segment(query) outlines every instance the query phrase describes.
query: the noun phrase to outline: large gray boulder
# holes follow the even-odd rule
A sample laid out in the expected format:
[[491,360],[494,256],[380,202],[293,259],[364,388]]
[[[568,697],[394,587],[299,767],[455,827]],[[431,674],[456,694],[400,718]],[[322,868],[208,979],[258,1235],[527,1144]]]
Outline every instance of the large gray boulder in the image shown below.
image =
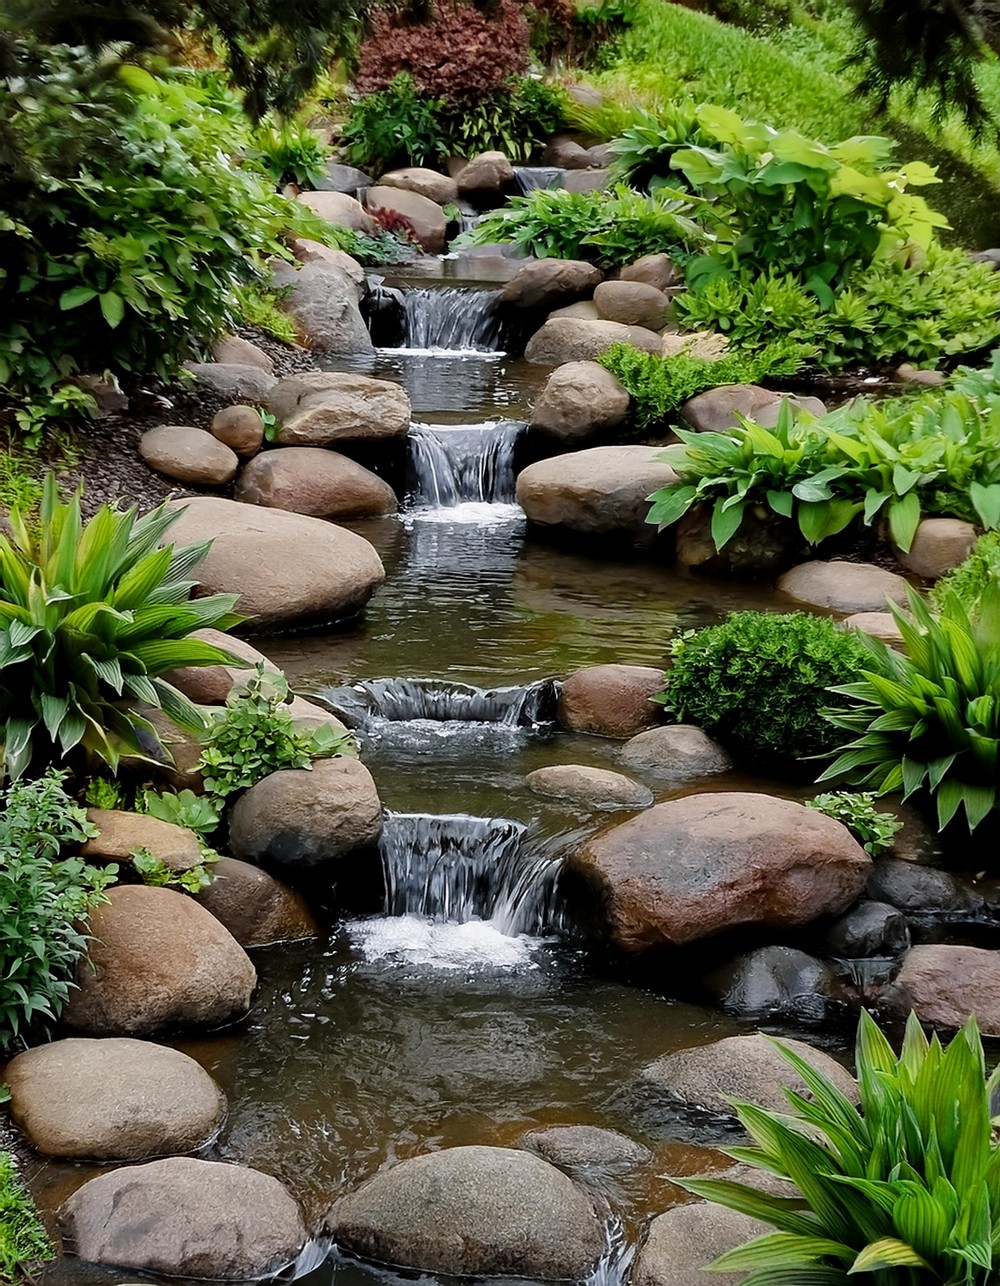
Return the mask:
[[622,749],[620,754],[621,762],[632,768],[645,768],[676,781],[688,781],[725,772],[732,768],[732,762],[725,750],[700,729],[690,725],[676,724],[650,729],[631,738]]
[[554,1165],[571,1170],[584,1170],[592,1168],[604,1168],[618,1170],[631,1170],[646,1164],[653,1159],[650,1150],[617,1131],[586,1125],[550,1126],[530,1131],[521,1137],[521,1145],[537,1153]]
[[296,268],[284,264],[275,270],[274,283],[288,290],[280,305],[293,319],[302,341],[315,351],[332,353],[340,355],[374,354],[374,346],[359,309],[360,290],[356,282],[337,265],[314,258]]
[[515,308],[546,311],[590,297],[596,287],[603,279],[603,273],[592,264],[585,261],[546,258],[525,263],[507,283],[501,293],[501,302]]
[[379,186],[404,190],[415,193],[442,207],[458,200],[458,187],[454,179],[429,168],[419,167],[408,167],[384,173],[379,180]]
[[611,346],[618,343],[629,343],[641,351],[660,356],[662,347],[662,339],[656,332],[640,327],[604,320],[592,321],[567,317],[549,319],[530,339],[525,349],[525,360],[536,364],[557,365],[573,361],[594,360]]
[[936,580],[963,562],[976,543],[977,535],[975,527],[970,523],[953,518],[932,517],[923,519],[918,526],[909,550],[905,553],[897,550],[897,558],[905,569],[925,579]]
[[203,388],[231,401],[261,402],[274,385],[276,379],[270,372],[255,365],[211,362],[207,363],[189,363],[184,367],[194,379],[195,392]]
[[682,280],[682,273],[665,253],[655,253],[641,257],[622,269],[620,276],[623,281],[640,282],[654,287],[661,291],[665,291],[680,284]]
[[195,427],[175,425],[164,425],[144,432],[139,440],[139,454],[150,467],[167,478],[188,483],[207,486],[224,486],[235,476],[239,463],[237,454],[210,433]]
[[353,194],[329,190],[302,192],[297,199],[326,222],[367,235],[374,235],[378,230],[379,224],[364,208]]
[[661,330],[667,325],[670,299],[662,290],[641,281],[618,280],[604,282],[595,289],[594,300],[602,319],[645,328],[654,331]]
[[267,407],[281,422],[277,441],[283,446],[322,446],[346,442],[405,438],[409,430],[411,415],[410,401],[403,388],[391,382],[356,374],[311,371],[286,377],[278,382],[267,400]]
[[499,196],[503,189],[514,180],[514,172],[510,161],[505,154],[499,151],[488,151],[475,156],[463,167],[458,170],[456,180],[459,196],[474,196],[486,194]]
[[614,375],[593,361],[568,362],[552,372],[534,405],[530,421],[531,427],[561,441],[575,443],[622,426],[627,419],[631,403],[630,396]]
[[834,1009],[848,1003],[848,994],[844,985],[827,964],[803,951],[782,945],[759,947],[713,969],[704,982],[706,992],[713,1001],[729,1012],[761,1020],[782,1018],[802,1022],[821,1022]]
[[216,497],[199,497],[182,502],[172,502],[183,511],[170,530],[170,541],[178,547],[208,540],[213,544],[198,570],[200,593],[233,593],[239,596],[236,610],[253,621],[256,627],[327,622],[356,615],[384,579],[384,568],[374,548],[362,537],[316,518],[253,506]]
[[526,1150],[473,1146],[451,1148],[405,1160],[383,1171],[334,1205],[328,1216],[327,1227],[340,1248],[382,1263],[438,1274],[469,1276],[508,1276],[536,1280],[581,1280],[594,1269],[604,1246],[603,1230],[589,1199],[563,1172]]
[[681,413],[690,426],[699,431],[722,432],[739,424],[738,415],[753,419],[757,413],[765,407],[781,404],[782,394],[754,385],[731,384],[717,386],[691,398],[681,407]]
[[226,1099],[212,1077],[191,1058],[177,1050],[150,1042],[124,1038],[96,1039],[70,1038],[29,1049],[13,1058],[3,1074],[9,1090],[11,1117],[31,1145],[45,1156],[74,1160],[105,1161],[133,1161],[197,1150],[213,1139],[226,1109]]
[[907,584],[903,577],[874,565],[841,561],[825,561],[817,560],[798,565],[782,575],[778,581],[778,590],[798,602],[846,615],[884,611],[889,600],[905,606]]
[[638,1253],[630,1280],[633,1286],[701,1286],[707,1280],[722,1286],[738,1286],[749,1275],[743,1272],[707,1274],[704,1270],[721,1255],[760,1235],[774,1231],[771,1226],[729,1209],[706,1202],[697,1202],[674,1207],[652,1220],[646,1239]]
[[441,206],[433,200],[414,191],[391,186],[378,186],[370,188],[365,199],[369,211],[387,211],[401,216],[408,221],[423,250],[429,254],[439,254],[444,250],[447,219]]
[[655,490],[676,482],[677,476],[672,468],[659,459],[657,450],[648,446],[629,445],[595,447],[537,462],[522,471],[517,480],[517,499],[529,521],[543,527],[556,527],[588,535],[612,534],[645,544],[652,543],[657,529],[645,521],[649,510],[648,496]]
[[97,906],[89,916],[90,943],[86,957],[79,962],[75,975],[77,989],[72,992],[62,1019],[72,1029],[99,1036],[120,1035],[146,1036],[175,1027],[216,1027],[246,1014],[256,982],[255,968],[235,939],[212,915],[192,899],[171,889],[123,884],[110,890],[107,903]]
[[122,1168],[89,1180],[62,1205],[57,1220],[66,1247],[81,1261],[183,1278],[243,1281],[271,1276],[290,1265],[303,1249],[307,1235],[298,1206],[279,1180],[247,1167],[187,1158],[170,1158],[139,1166]]
[[211,426],[211,434],[238,456],[251,458],[262,448],[264,436],[264,427],[261,415],[255,408],[244,405],[234,405],[222,409],[214,416]]
[[231,813],[230,846],[235,857],[293,875],[336,864],[353,852],[375,846],[382,824],[381,805],[372,775],[356,758],[340,757],[316,761],[311,769],[285,769],[271,774],[242,795]]
[[761,794],[732,792],[694,795],[661,804],[592,838],[570,858],[570,865],[591,885],[607,916],[610,936],[619,948],[632,953],[659,947],[680,945],[747,924],[777,929],[798,926],[844,910],[861,892],[871,870],[871,859],[842,824],[804,805]]
[[129,864],[138,849],[146,849],[172,870],[178,872],[188,871],[203,860],[197,836],[190,829],[164,821],[152,816],[121,810],[91,809],[87,812],[88,820],[99,830],[97,835],[85,841],[80,850],[80,856],[90,863],[115,862]]
[[[790,1089],[807,1097],[811,1096],[803,1080],[779,1052],[771,1040],[760,1034],[729,1037],[701,1046],[667,1054],[642,1069],[640,1081],[653,1092],[661,1094],[665,1100],[724,1116],[733,1116],[729,1098],[747,1101],[771,1110],[786,1111],[788,1103],[783,1090]],[[782,1043],[826,1076],[855,1104],[859,1102],[858,1086],[846,1069],[827,1054],[797,1040],[783,1038]]]
[[376,517],[396,511],[397,505],[396,493],[383,479],[348,457],[323,447],[292,447],[259,455],[247,464],[239,478],[235,493],[236,499],[244,502],[322,518],[342,520]]

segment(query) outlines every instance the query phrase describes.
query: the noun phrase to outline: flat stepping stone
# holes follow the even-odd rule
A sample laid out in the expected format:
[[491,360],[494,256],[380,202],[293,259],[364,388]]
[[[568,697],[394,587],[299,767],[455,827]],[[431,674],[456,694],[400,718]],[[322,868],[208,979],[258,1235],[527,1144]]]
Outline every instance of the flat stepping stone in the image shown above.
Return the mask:
[[647,1148],[617,1131],[586,1125],[556,1126],[530,1131],[522,1137],[521,1145],[538,1153],[552,1164],[569,1169],[596,1167],[627,1170],[636,1168],[652,1161],[652,1154]]
[[607,770],[580,765],[558,765],[535,770],[526,777],[526,783],[534,793],[578,803],[605,810],[646,808],[652,804],[653,796],[649,788],[621,774]]
[[621,749],[620,756],[622,763],[634,768],[646,768],[678,780],[691,780],[726,772],[732,767],[732,761],[724,749],[698,727],[679,724],[649,729],[630,739]]
[[796,566],[779,578],[778,587],[784,594],[800,603],[845,615],[886,612],[887,599],[905,607],[907,600],[907,582],[901,576],[871,564],[818,560]]

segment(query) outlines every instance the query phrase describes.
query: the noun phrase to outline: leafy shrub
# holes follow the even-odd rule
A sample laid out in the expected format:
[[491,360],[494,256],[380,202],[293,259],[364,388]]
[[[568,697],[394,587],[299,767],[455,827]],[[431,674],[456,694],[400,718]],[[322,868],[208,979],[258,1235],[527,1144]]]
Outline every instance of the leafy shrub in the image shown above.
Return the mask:
[[665,252],[679,256],[685,247],[699,244],[705,236],[689,216],[689,206],[682,200],[643,196],[622,185],[609,192],[573,193],[559,189],[538,189],[523,197],[513,197],[506,208],[487,214],[463,240],[468,244],[503,242],[514,244],[520,251],[544,258],[590,259],[603,263],[618,264],[630,262],[648,253]]
[[679,482],[654,492],[648,521],[664,527],[676,521],[694,504],[712,504],[712,535],[719,550],[739,530],[748,507],[760,505],[796,522],[805,539],[817,545],[859,518],[867,525],[883,518],[897,547],[908,551],[920,520],[928,514],[944,514],[976,521],[988,528],[1000,527],[1000,353],[988,371],[961,370],[947,389],[930,391],[918,397],[889,399],[879,403],[860,398],[818,419],[783,405],[773,431],[746,421],[722,434],[676,430],[681,443],[667,447],[660,455],[676,469]]
[[57,1020],[73,985],[72,976],[77,961],[86,951],[85,921],[92,907],[105,899],[102,891],[116,880],[117,867],[94,869],[78,858],[59,858],[62,851],[96,834],[83,809],[70,800],[63,787],[65,775],[52,770],[30,783],[14,783],[5,793],[0,822],[0,1048],[7,1048],[28,1026]]
[[220,859],[218,854],[206,847],[202,848],[203,861],[186,870],[179,871],[171,867],[145,847],[140,847],[131,856],[131,867],[138,874],[145,885],[152,887],[170,887],[195,895],[211,884],[213,878],[211,866]]
[[909,614],[890,604],[904,641],[902,654],[864,636],[869,657],[861,678],[832,689],[850,700],[850,707],[829,713],[831,723],[856,735],[818,780],[846,779],[875,789],[880,795],[902,790],[904,798],[925,793],[935,801],[939,829],[944,829],[962,808],[971,832],[996,809],[1000,798],[1000,584],[992,583],[970,609],[953,592],[944,594],[939,614],[935,614],[919,595],[909,590]]
[[262,124],[254,131],[252,148],[249,154],[249,160],[263,170],[278,188],[292,182],[303,188],[312,188],[324,176],[330,151],[313,130],[299,122],[285,120],[275,124]]
[[598,357],[598,362],[617,378],[633,399],[633,414],[639,428],[647,428],[671,417],[688,399],[705,390],[727,384],[757,383],[770,377],[787,376],[799,370],[810,350],[782,340],[754,354],[728,353],[717,360],[701,358],[685,353],[665,358],[642,352],[629,344],[615,344]]
[[274,771],[291,768],[310,768],[314,758],[356,754],[355,743],[349,735],[339,735],[326,725],[306,733],[296,729],[287,705],[291,698],[285,677],[258,665],[244,687],[236,688],[229,694],[224,710],[216,716],[204,738],[204,748],[199,760],[207,793],[220,805],[230,794],[249,788]]
[[693,723],[729,747],[738,757],[760,764],[788,768],[800,760],[836,750],[843,738],[820,714],[829,706],[829,687],[856,679],[870,657],[857,632],[840,630],[832,621],[802,613],[782,615],[746,611],[733,613],[721,624],[680,636],[672,645],[672,662],[660,700],[679,722]]
[[947,597],[953,594],[970,609],[976,603],[991,584],[1000,584],[1000,531],[991,531],[980,537],[966,559],[958,566],[941,578],[931,590],[931,602],[938,611],[942,608]]
[[85,801],[89,806],[97,809],[114,810],[122,809],[127,806],[126,795],[122,785],[118,782],[104,777],[96,776],[89,781],[85,793]]
[[469,157],[488,150],[501,150],[515,163],[526,162],[563,123],[563,97],[556,90],[530,77],[513,77],[498,89],[479,97],[473,102],[443,110],[440,122],[443,139],[443,155],[454,154]]
[[845,825],[869,854],[879,856],[891,850],[895,836],[902,827],[902,823],[893,814],[876,810],[874,794],[864,792],[838,791],[820,794],[805,802],[806,806],[821,812]]
[[246,324],[260,328],[276,339],[292,345],[298,341],[298,331],[290,315],[281,309],[278,302],[284,292],[273,290],[262,282],[255,282],[237,288],[235,292],[235,306],[239,317]]
[[207,552],[207,543],[180,549],[158,547],[176,515],[162,506],[138,519],[135,507],[123,513],[103,505],[87,523],[82,523],[79,491],[68,504],[59,500],[53,475],[46,478],[39,534],[33,535],[16,512],[11,515],[13,536],[0,535],[0,734],[6,771],[13,777],[74,755],[104,761],[114,768],[123,752],[140,753],[139,733],[152,728],[136,711],[138,701],[164,710],[179,726],[203,728],[202,714],[162,675],[179,667],[227,663],[227,653],[190,636],[199,627],[232,625],[235,595],[216,595],[188,601],[195,582],[187,578]]
[[[223,114],[203,104],[196,89],[157,80],[136,68],[123,68],[118,79],[87,85],[87,113],[79,111],[79,51],[55,50],[42,57],[41,70],[31,79],[0,79],[0,114],[24,156],[24,171],[6,186],[0,229],[0,396],[41,405],[40,415],[63,414],[86,395],[63,382],[78,372],[173,375],[190,346],[234,325],[234,287],[255,279],[268,255],[289,256],[281,237],[288,227],[323,238],[322,226],[303,209],[277,195],[262,177],[227,160],[242,150],[245,133]],[[124,76],[138,92],[126,92]]]
[[[652,110],[636,108],[628,122],[610,144],[615,157],[614,169],[618,176],[633,187],[649,189],[653,181],[671,173],[671,160],[677,152],[693,144],[710,141],[700,130],[697,108],[689,97]],[[675,183],[683,186],[683,177],[678,174]]]
[[411,75],[400,73],[385,88],[361,98],[353,107],[342,131],[341,145],[344,158],[349,164],[380,173],[399,163],[420,166],[431,164],[444,152],[444,138],[439,122],[441,101],[419,94]]
[[189,789],[179,791],[158,793],[151,790],[142,791],[136,796],[136,810],[169,823],[192,830],[201,838],[208,836],[218,827],[220,815],[212,800]]
[[846,1286],[859,1274],[874,1281],[986,1286],[995,1279],[996,1247],[1000,1240],[1000,1161],[991,1119],[992,1097],[1000,1083],[1000,1071],[987,1078],[980,1034],[973,1017],[945,1049],[935,1034],[929,1042],[914,1015],[910,1017],[899,1057],[868,1014],[861,1014],[856,1056],[861,1112],[826,1076],[777,1040],[774,1045],[809,1090],[809,1098],[787,1089],[787,1111],[769,1111],[740,1100],[733,1107],[754,1145],[728,1151],[733,1158],[792,1183],[794,1195],[777,1197],[731,1180],[676,1180],[686,1190],[770,1224],[777,1230],[719,1257],[713,1270],[748,1273],[743,1286],[807,1285]]
[[0,1151],[0,1281],[16,1281],[23,1273],[25,1265],[50,1260],[55,1256],[37,1208],[20,1180],[13,1157],[5,1151]]
[[384,90],[401,72],[411,76],[418,91],[434,98],[471,102],[503,85],[512,74],[524,73],[528,69],[529,30],[522,6],[514,0],[497,0],[490,6],[480,9],[465,0],[437,0],[429,21],[420,22],[401,19],[398,13],[375,12],[370,21],[370,34],[362,44],[355,82],[361,94],[372,94]]

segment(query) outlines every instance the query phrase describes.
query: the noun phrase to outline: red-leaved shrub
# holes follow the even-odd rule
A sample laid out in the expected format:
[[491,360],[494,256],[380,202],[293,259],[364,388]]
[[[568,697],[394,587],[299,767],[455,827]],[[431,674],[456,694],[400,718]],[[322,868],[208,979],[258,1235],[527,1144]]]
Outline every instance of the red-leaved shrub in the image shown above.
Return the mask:
[[400,15],[379,11],[372,17],[369,34],[362,45],[355,85],[362,95],[383,90],[399,72],[409,72],[420,92],[453,102],[474,99],[503,85],[511,75],[526,72],[529,62],[529,27],[519,0],[499,0],[487,14],[464,0],[438,0],[430,20],[424,23],[404,21]]

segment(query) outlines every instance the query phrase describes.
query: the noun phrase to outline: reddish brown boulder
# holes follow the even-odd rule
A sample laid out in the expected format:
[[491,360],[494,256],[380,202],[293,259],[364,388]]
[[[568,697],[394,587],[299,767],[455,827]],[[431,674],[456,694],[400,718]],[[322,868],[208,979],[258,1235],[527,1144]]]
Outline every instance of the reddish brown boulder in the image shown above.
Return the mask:
[[396,511],[397,499],[394,491],[383,479],[348,457],[322,447],[290,447],[280,450],[266,452],[248,463],[237,482],[235,497],[244,502],[327,519],[351,519],[380,516]]
[[923,1023],[947,1031],[957,1031],[973,1013],[984,1036],[1000,1037],[1000,955],[995,951],[968,946],[931,944],[912,947],[887,996],[904,1015],[912,1009]]
[[664,673],[656,668],[616,664],[608,664],[581,669],[570,675],[562,685],[559,697],[557,718],[561,725],[574,731],[618,738],[629,738],[660,721],[661,708],[650,699],[664,688]]
[[220,921],[242,947],[255,947],[316,936],[319,930],[316,922],[305,901],[299,893],[280,883],[257,867],[230,857],[223,857],[212,869],[212,882],[197,895],[197,899],[216,919]]

